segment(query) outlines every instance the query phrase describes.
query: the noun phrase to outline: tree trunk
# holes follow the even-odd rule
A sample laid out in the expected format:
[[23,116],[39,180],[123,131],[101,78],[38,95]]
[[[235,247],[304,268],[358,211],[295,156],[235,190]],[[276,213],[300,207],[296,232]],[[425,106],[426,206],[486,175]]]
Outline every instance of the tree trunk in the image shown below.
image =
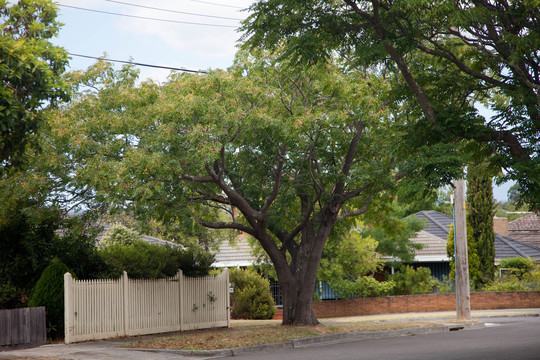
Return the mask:
[[335,223],[336,216],[329,216],[323,223],[319,225],[316,232],[306,230],[302,235],[303,239],[301,249],[293,255],[293,260],[289,266],[275,266],[282,292],[283,300],[283,325],[300,325],[313,326],[319,324],[319,322],[313,313],[312,306],[317,279],[318,270],[324,246],[334,223]]
[[[319,324],[313,312],[312,307],[316,281],[316,272],[308,277],[307,274],[302,274],[298,273],[296,277],[291,275],[288,276],[287,279],[279,278],[283,299],[283,325],[300,325],[313,326]],[[306,279],[306,281],[297,278],[299,277]],[[314,281],[309,281],[311,277]]]

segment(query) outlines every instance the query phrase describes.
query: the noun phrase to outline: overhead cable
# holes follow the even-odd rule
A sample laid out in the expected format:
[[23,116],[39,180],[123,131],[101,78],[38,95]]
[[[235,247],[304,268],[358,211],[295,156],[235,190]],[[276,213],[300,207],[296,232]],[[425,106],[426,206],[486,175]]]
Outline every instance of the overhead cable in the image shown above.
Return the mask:
[[243,7],[236,6],[232,5],[222,4],[205,1],[199,0],[189,0],[189,1],[206,4],[210,5],[226,7],[239,9],[243,9]]
[[200,14],[188,12],[174,10],[168,9],[159,8],[148,6],[135,4],[127,2],[114,0],[106,0],[106,1],[114,3],[136,7],[154,10],[166,12],[183,14],[187,15],[204,17],[221,19],[232,20],[242,21],[243,19],[239,18],[235,18],[219,16],[210,15],[204,14]]
[[132,15],[117,13],[100,10],[91,9],[73,6],[68,5],[58,4],[58,6],[68,8],[93,12],[125,17],[135,18],[147,20],[184,24],[193,25],[208,26],[230,28],[236,28],[239,26],[233,25],[212,24],[204,23],[190,22],[175,20],[163,19],[147,17]]
[[173,70],[192,73],[202,73],[206,75],[207,71],[200,70],[196,70],[181,68],[165,66],[149,64],[141,63],[130,61],[119,60],[111,59],[103,57],[97,57],[79,54],[72,53],[68,53],[69,55],[79,57],[92,59],[104,61],[117,63],[121,63],[133,65],[145,67],[157,68],[162,69]]

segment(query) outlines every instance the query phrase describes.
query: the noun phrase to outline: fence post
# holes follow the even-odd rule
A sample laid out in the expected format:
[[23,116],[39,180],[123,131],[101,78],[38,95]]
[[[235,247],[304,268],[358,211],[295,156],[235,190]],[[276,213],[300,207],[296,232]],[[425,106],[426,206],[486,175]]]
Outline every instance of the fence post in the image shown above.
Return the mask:
[[129,289],[128,285],[128,276],[126,271],[123,271],[122,278],[121,276],[121,281],[123,297],[122,298],[123,303],[122,309],[123,307],[123,336],[127,336],[128,328],[128,322],[129,302],[128,304],[129,298],[128,293]]
[[230,286],[229,281],[229,270],[230,269],[226,268],[223,270],[223,274],[225,278],[225,284],[226,290],[225,288],[226,296],[226,301],[227,319],[227,328],[230,328],[230,294],[229,290]]
[[64,275],[64,316],[65,338],[65,343],[68,344],[72,342],[74,318],[73,320],[74,315],[73,310],[73,280],[72,276],[68,271]]
[[184,331],[183,316],[184,293],[184,284],[183,273],[181,269],[179,269],[177,273],[178,284],[179,298],[179,321],[180,331]]

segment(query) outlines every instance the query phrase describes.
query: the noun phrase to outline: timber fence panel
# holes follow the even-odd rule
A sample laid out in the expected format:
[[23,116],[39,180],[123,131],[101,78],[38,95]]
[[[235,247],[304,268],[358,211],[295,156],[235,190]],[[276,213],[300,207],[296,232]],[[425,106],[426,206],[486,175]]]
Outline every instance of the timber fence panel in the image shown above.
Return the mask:
[[228,327],[230,324],[229,310],[228,279],[228,269],[225,269],[221,275],[210,277],[193,277],[195,278],[184,277],[183,321],[183,329],[195,329],[217,327]]
[[16,309],[0,310],[0,350],[7,350],[25,347],[33,347],[42,345],[46,343],[46,311],[44,306],[39,307],[25,308]]
[[132,335],[137,335],[158,333],[190,329],[230,326],[229,297],[228,291],[229,285],[228,268],[221,275],[192,278],[183,276],[181,270],[176,276],[165,279],[139,280],[128,278],[126,273],[118,280],[73,280],[67,272],[65,278],[65,343]]
[[126,331],[127,335],[136,335],[157,333],[164,332],[177,331],[181,329],[179,322],[179,293],[178,289],[179,283],[179,275],[165,279],[151,280],[129,280],[128,285],[127,327]]

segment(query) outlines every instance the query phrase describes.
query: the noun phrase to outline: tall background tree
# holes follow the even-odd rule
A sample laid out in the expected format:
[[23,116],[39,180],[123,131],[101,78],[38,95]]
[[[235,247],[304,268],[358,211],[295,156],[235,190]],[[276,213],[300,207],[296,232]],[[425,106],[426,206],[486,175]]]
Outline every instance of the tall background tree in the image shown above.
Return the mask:
[[[286,47],[286,55],[295,61],[303,63],[314,63],[338,53],[349,67],[379,66],[387,75],[396,74],[395,101],[408,103],[408,115],[411,120],[408,124],[407,138],[419,154],[449,149],[448,144],[471,139],[476,146],[468,149],[476,153],[490,154],[489,162],[508,171],[504,177],[516,180],[520,185],[525,202],[535,209],[540,209],[540,46],[540,14],[537,0],[515,1],[417,1],[413,0],[333,1],[328,0],[298,1],[269,0],[252,4],[250,16],[244,24],[246,46],[250,48],[273,48],[280,44]],[[447,169],[422,163],[422,156],[418,156],[419,161],[415,171],[423,171],[427,177],[434,168],[447,175],[439,178],[458,176]],[[484,118],[476,109],[479,102],[493,111],[494,116]]]
[[493,217],[495,213],[493,198],[492,179],[485,164],[476,164],[468,166],[467,175],[467,222],[470,224],[477,249],[476,253],[478,254],[480,267],[479,286],[480,287],[493,280],[495,273],[495,235],[493,227]]

